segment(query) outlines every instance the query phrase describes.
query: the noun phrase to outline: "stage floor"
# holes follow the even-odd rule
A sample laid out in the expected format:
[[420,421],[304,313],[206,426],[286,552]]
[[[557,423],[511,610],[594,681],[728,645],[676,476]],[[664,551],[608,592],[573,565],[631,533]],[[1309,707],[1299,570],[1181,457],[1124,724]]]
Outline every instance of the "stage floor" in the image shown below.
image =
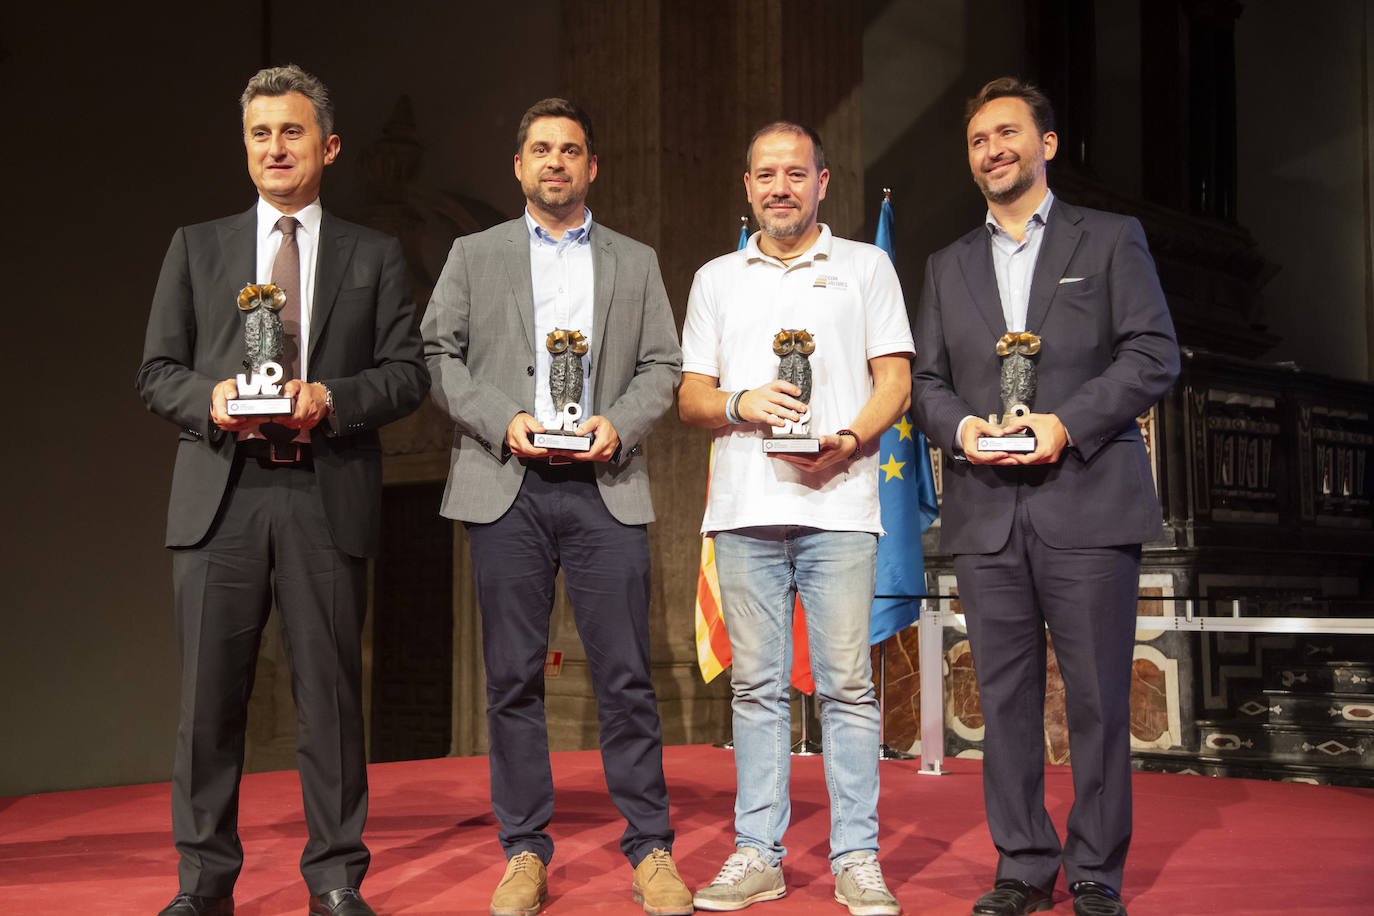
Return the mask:
[[[1135,835],[1126,874],[1125,898],[1132,916],[1374,913],[1374,790],[1138,772],[1135,776]],[[176,855],[171,845],[168,783],[0,799],[0,914],[153,914],[175,894]],[[488,804],[487,759],[476,756],[371,766],[371,810],[366,837],[374,855],[364,894],[380,914],[482,914],[504,866]],[[963,916],[992,879],[995,855],[983,821],[979,761],[955,759],[942,776],[920,776],[916,762],[882,764],[881,859],[889,883],[908,914]],[[631,873],[617,846],[623,823],[608,800],[596,752],[556,753],[557,808],[551,829],[558,847],[550,872],[549,915],[642,913],[630,896]],[[235,895],[240,916],[305,913],[306,895],[296,867],[305,836],[299,790],[293,771],[246,776],[242,792],[241,831],[247,858]],[[676,831],[675,856],[689,886],[709,882],[731,847],[734,774],[730,751],[694,746],[667,748],[665,759]],[[761,916],[846,913],[835,901],[826,859],[829,817],[820,758],[794,759],[786,898],[748,908]],[[1049,808],[1061,830],[1072,797],[1068,768],[1051,767],[1046,778]],[[1061,877],[1054,913],[1073,912]]]

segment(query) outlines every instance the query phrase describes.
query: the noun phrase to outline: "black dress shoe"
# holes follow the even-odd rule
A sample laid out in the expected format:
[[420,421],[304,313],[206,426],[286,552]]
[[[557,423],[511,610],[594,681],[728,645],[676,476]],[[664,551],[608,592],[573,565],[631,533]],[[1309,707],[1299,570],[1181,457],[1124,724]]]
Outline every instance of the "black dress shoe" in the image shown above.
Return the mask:
[[365,902],[358,889],[351,887],[341,887],[310,898],[308,912],[309,916],[377,916],[374,910]]
[[1069,887],[1074,896],[1074,913],[1078,916],[1127,916],[1127,911],[1117,891],[1107,885],[1092,881],[1077,881]]
[[232,897],[217,897],[201,896],[179,893],[165,908],[158,912],[158,916],[234,916],[234,903]]
[[1023,916],[1028,913],[1049,910],[1052,905],[1050,893],[1035,887],[1027,882],[1016,879],[1000,879],[995,882],[993,890],[980,897],[973,907],[972,916]]

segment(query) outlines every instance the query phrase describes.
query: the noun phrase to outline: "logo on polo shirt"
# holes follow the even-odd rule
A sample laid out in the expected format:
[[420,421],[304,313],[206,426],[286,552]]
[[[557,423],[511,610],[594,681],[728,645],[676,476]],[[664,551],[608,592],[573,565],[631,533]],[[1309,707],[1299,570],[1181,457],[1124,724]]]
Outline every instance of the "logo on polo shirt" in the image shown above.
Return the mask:
[[813,284],[813,288],[822,288],[840,290],[845,290],[848,286],[847,281],[833,275],[819,274],[815,278]]

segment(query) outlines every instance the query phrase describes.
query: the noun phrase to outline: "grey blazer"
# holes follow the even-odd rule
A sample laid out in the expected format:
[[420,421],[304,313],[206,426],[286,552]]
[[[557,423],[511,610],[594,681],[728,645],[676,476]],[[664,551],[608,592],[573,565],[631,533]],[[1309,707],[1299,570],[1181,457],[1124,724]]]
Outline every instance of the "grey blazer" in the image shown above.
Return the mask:
[[[422,322],[425,356],[432,376],[432,397],[457,422],[449,477],[440,512],[447,517],[477,523],[494,522],[513,504],[526,468],[505,446],[506,427],[519,411],[534,412],[535,370],[534,312],[528,226],[522,217],[455,241]],[[673,316],[653,249],[593,222],[590,232],[593,260],[594,292],[591,367],[593,412],[610,420],[622,443],[614,460],[594,464],[599,491],[611,515],[624,524],[646,524],[654,519],[642,442],[660,415],[670,406],[681,369],[681,353]]]
[[[1055,465],[1014,468],[975,466],[960,459],[945,463],[941,544],[950,553],[990,553],[1001,549],[1010,532],[1018,491],[1023,490],[1034,529],[1051,547],[1078,548],[1142,543],[1162,536],[1161,513],[1143,441],[1133,419],[1165,395],[1180,369],[1179,353],[1169,312],[1141,226],[1135,218],[1073,206],[1058,198],[1051,209],[1032,281],[1026,328],[1042,337],[1034,411],[1057,414],[1075,441]],[[912,401],[916,425],[949,455],[957,454],[955,434],[962,417],[1000,413],[1000,362],[993,345],[1006,331],[986,227],[980,227],[929,258],[917,319]]]

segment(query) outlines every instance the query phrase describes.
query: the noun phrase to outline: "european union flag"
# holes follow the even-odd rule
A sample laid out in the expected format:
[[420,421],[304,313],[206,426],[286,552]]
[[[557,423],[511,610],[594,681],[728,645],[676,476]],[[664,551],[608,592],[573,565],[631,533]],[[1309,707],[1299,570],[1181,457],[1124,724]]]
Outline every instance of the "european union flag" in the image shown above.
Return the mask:
[[[912,424],[908,415],[903,415],[880,439],[879,487],[882,521],[886,534],[878,543],[875,595],[884,596],[913,596],[926,593],[922,541],[922,535],[939,514],[926,439]],[[908,597],[879,597],[873,601],[870,629],[870,644],[876,644],[908,626],[918,618],[920,600]],[[875,241],[895,262],[893,242],[893,212],[890,200],[883,200]]]

